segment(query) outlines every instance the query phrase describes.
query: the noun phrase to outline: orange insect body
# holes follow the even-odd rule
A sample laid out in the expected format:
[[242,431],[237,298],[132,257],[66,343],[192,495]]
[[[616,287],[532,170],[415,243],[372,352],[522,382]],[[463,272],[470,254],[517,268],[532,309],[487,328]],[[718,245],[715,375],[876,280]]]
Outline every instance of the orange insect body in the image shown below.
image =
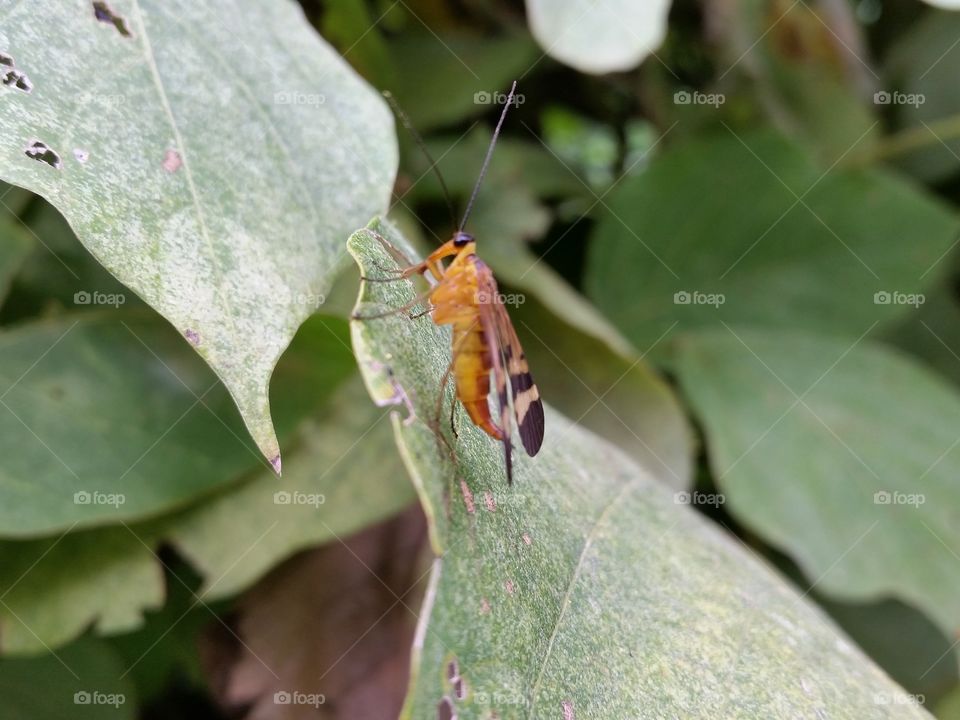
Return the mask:
[[[434,322],[439,325],[451,325],[453,329],[452,360],[448,373],[453,374],[457,395],[472,421],[494,439],[504,442],[507,479],[512,481],[510,425],[510,395],[513,400],[513,409],[524,448],[531,456],[537,453],[542,443],[544,428],[544,415],[538,389],[531,377],[524,353],[504,307],[492,271],[476,254],[476,243],[470,234],[458,231],[453,238],[429,255],[426,260],[405,269],[402,276],[430,273],[437,282],[428,295]],[[491,371],[495,378],[500,410],[499,425],[491,415],[488,401]],[[444,268],[443,261],[451,255],[454,259]]]
[[427,262],[432,264],[432,272],[442,258],[455,253],[454,259],[446,269],[433,274],[439,282],[428,297],[433,308],[432,318],[437,325],[450,324],[453,328],[453,356],[452,371],[454,375],[457,395],[473,423],[497,440],[503,440],[503,429],[493,422],[487,399],[490,387],[489,376],[492,369],[491,349],[481,321],[478,299],[480,292],[475,251],[475,244],[472,240],[459,249],[451,239],[432,254]]
[[[476,254],[476,244],[472,236],[462,231],[486,171],[508,109],[513,101],[516,85],[514,81],[505,104],[472,193],[457,232],[423,261],[405,268],[395,280],[429,273],[436,283],[427,296],[433,321],[439,325],[451,325],[453,330],[452,361],[443,379],[440,397],[449,377],[453,375],[457,396],[473,423],[493,438],[503,443],[507,478],[512,483],[511,400],[513,413],[524,449],[531,457],[540,450],[544,433],[544,412],[537,387],[534,383],[518,338],[504,306],[492,271]],[[494,377],[499,403],[499,423],[492,417],[488,401],[491,373]],[[436,171],[436,166],[423,143],[399,108],[394,106],[404,123],[412,132]],[[449,194],[442,177],[437,170],[439,181],[449,202]]]

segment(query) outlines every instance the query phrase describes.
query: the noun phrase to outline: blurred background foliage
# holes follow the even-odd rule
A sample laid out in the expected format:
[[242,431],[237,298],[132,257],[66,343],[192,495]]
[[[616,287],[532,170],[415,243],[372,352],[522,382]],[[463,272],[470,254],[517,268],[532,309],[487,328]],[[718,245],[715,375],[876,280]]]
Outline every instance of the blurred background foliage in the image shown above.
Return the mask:
[[[546,399],[558,409],[616,443],[673,489],[725,494],[726,504],[700,509],[770,562],[829,613],[878,664],[941,718],[960,718],[956,632],[960,606],[960,271],[955,248],[960,230],[960,16],[910,0],[674,1],[663,44],[637,68],[600,75],[583,73],[550,57],[531,35],[522,3],[505,0],[301,0],[310,23],[376,88],[393,92],[434,157],[459,208],[475,180],[504,91],[517,79],[521,98],[510,115],[468,227],[505,290],[527,298],[512,314]],[[98,717],[96,709],[61,704],[75,683],[69,665],[93,667],[128,701],[109,717],[226,717],[252,707],[275,686],[256,659],[286,651],[294,684],[347,655],[327,717],[347,717],[359,707],[398,708],[403,696],[413,615],[403,612],[375,630],[375,642],[353,654],[348,629],[396,609],[373,589],[353,608],[366,585],[356,563],[376,565],[415,608],[425,547],[412,492],[382,409],[371,406],[356,376],[345,322],[358,282],[352,267],[284,354],[272,381],[271,404],[285,458],[282,485],[257,453],[227,393],[184,341],[130,292],[122,308],[90,308],[74,301],[80,291],[126,292],[80,244],[54,208],[26,191],[7,186],[0,210],[0,376],[5,477],[31,479],[27,488],[8,480],[0,520],[0,718]],[[446,238],[454,226],[438,181],[409,134],[400,129],[401,163],[390,217],[425,249]],[[98,515],[62,503],[66,466],[84,476],[122,477],[131,501]],[[264,602],[288,618],[314,618],[322,606],[344,627],[306,622],[264,633]],[[325,512],[276,504],[278,490],[324,495]],[[348,598],[312,587],[319,577],[354,578],[357,590]],[[881,492],[924,495],[925,503],[891,508],[873,498]],[[376,694],[358,678],[373,667],[379,675]]]

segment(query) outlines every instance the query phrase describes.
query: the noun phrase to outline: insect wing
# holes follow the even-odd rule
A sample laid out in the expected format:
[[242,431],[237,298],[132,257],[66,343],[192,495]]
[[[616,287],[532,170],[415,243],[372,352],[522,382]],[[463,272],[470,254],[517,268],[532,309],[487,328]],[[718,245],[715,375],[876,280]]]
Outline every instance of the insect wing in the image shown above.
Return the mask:
[[[499,364],[502,370],[494,373],[501,404],[501,423],[506,433],[509,429],[509,408],[505,406],[508,391],[512,399],[513,409],[522,443],[528,455],[536,455],[542,444],[544,433],[544,412],[538,388],[534,382],[523,350],[509,316],[500,298],[492,273],[486,265],[478,261],[478,287],[482,290],[479,305],[481,320],[494,328],[495,343],[490,344],[494,368]],[[506,386],[509,378],[509,392]]]

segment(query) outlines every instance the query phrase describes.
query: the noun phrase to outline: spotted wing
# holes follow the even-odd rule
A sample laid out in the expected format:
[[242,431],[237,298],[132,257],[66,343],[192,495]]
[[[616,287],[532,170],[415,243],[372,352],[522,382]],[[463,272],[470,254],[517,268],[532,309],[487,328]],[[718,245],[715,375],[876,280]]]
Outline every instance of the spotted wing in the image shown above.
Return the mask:
[[502,303],[498,303],[493,306],[508,376],[510,380],[513,408],[521,440],[527,454],[533,456],[537,454],[543,442],[545,424],[543,407],[540,397],[539,390],[532,377],[527,360],[508,313]]
[[[542,445],[544,433],[544,412],[538,388],[533,380],[526,357],[509,316],[502,302],[492,273],[487,266],[482,264],[482,269],[478,269],[478,276],[487,276],[479,285],[487,291],[481,299],[481,317],[488,315],[495,330],[501,363],[505,372],[505,377],[497,378],[498,394],[506,391],[506,382],[509,378],[513,409],[522,443],[528,455],[535,456]],[[501,406],[501,413],[510,414]]]

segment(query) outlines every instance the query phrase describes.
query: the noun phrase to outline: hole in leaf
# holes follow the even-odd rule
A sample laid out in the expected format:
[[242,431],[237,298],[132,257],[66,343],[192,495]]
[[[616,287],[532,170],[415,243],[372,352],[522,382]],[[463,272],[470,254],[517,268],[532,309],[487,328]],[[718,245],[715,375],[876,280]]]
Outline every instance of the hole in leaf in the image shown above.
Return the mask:
[[447,697],[443,697],[437,707],[437,720],[456,720],[456,715],[451,700]]
[[14,67],[15,63],[13,57],[5,53],[0,53],[0,65],[4,65],[10,67]]
[[124,18],[114,13],[107,3],[98,1],[92,3],[95,16],[98,21],[106,23],[112,24],[123,37],[131,37],[131,33],[128,28]]
[[4,72],[2,81],[3,85],[10,87],[14,87],[26,93],[30,93],[34,87],[25,73],[15,68],[10,68]]
[[25,150],[25,154],[30,158],[47,164],[56,169],[61,169],[62,163],[59,155],[43,142],[34,139]]

